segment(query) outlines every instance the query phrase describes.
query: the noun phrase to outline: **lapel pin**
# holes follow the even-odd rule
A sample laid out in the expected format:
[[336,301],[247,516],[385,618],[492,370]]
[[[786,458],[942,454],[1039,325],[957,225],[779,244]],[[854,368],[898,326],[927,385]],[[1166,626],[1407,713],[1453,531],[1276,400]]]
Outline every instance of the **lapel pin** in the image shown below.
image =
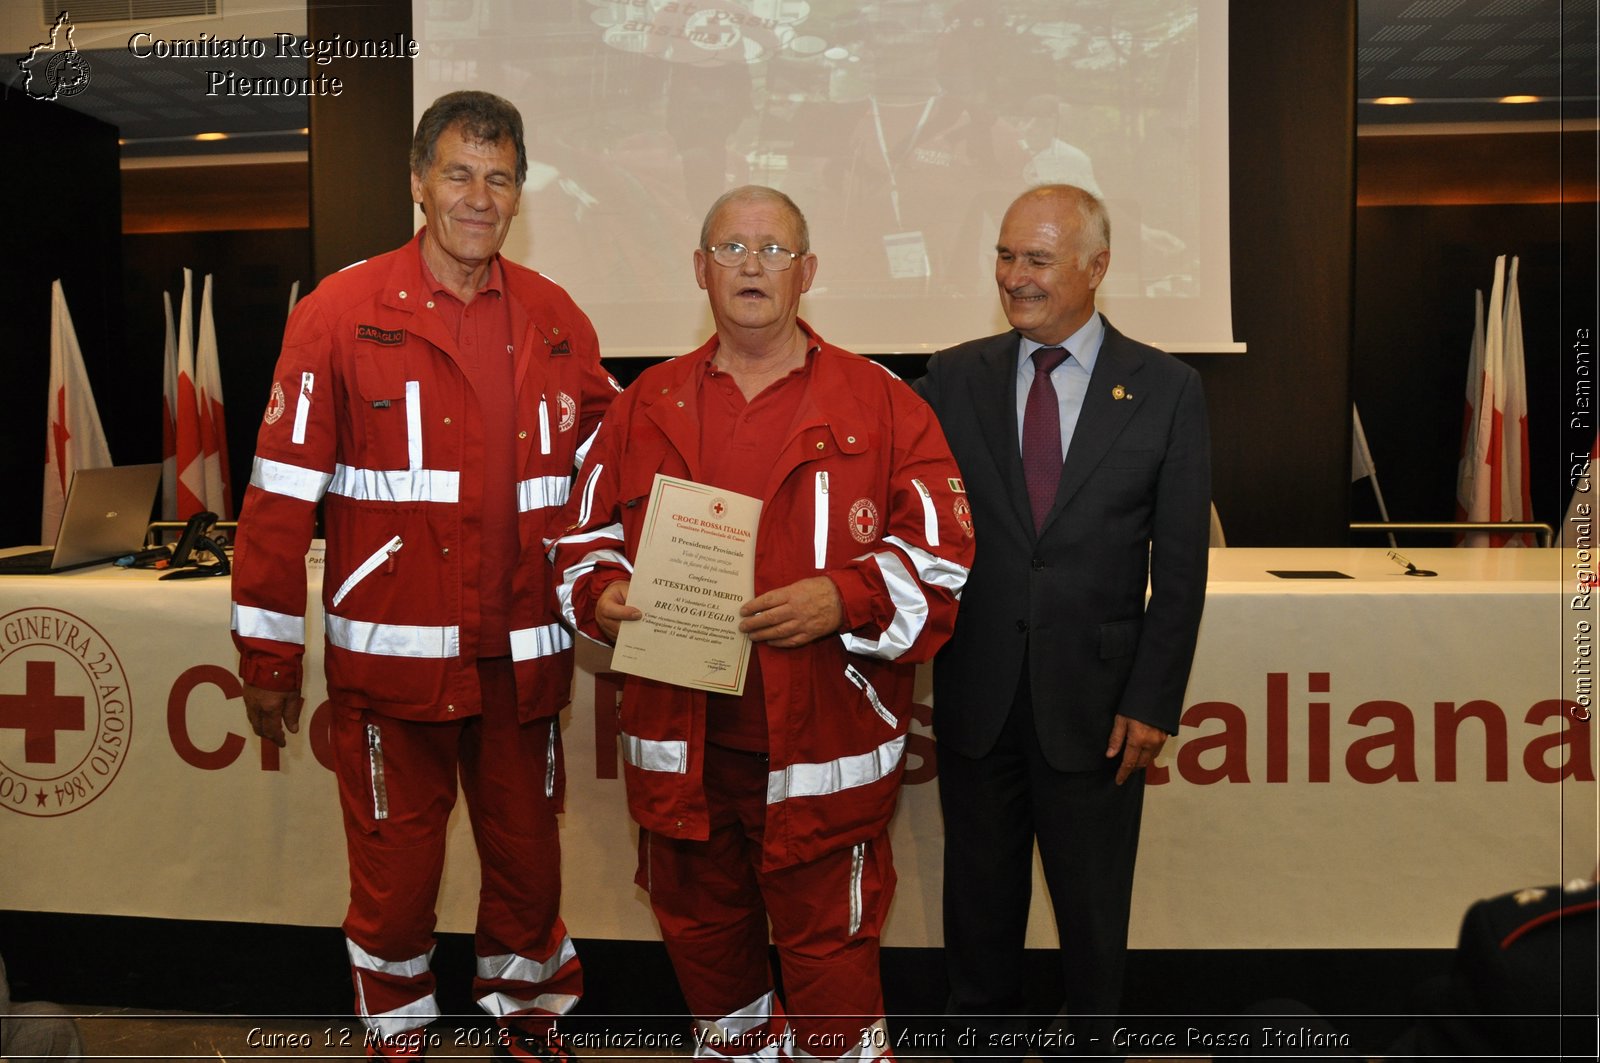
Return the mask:
[[1113,400],[1118,401],[1132,398],[1132,393],[1126,390],[1122,384],[1118,384],[1113,387],[1111,392]]

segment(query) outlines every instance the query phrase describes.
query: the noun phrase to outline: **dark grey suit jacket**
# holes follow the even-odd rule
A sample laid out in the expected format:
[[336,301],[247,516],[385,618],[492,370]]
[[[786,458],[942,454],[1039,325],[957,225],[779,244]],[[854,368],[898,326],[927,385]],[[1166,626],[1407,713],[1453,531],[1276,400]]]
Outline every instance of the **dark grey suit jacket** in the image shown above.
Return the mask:
[[1020,455],[1015,390],[1019,336],[1015,331],[963,344],[934,355],[916,388],[935,410],[964,478],[975,524],[976,558],[963,594],[954,635],[935,660],[934,729],[939,740],[968,757],[984,756],[994,745],[1013,701],[1025,658],[1041,749],[1057,770],[1082,771],[1102,767],[1115,713],[1176,733],[1204,602],[1209,544],[1210,460],[1206,408],[1196,371],[1155,348],[1127,339],[1108,324],[1064,465],[1057,497],[1041,534],[1035,534]]

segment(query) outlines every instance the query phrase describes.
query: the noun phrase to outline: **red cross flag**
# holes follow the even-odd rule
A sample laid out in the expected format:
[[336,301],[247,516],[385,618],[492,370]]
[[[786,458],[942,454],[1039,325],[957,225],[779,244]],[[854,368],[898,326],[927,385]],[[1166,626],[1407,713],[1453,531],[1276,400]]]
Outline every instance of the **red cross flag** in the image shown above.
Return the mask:
[[107,467],[113,464],[60,280],[52,283],[52,312],[46,446],[41,531],[41,541],[47,544],[55,542],[71,475],[76,469]]
[[177,329],[175,373],[169,375],[169,422],[172,426],[174,482],[173,517],[184,520],[198,512],[213,511],[225,520],[232,518],[232,501],[218,348],[212,310],[212,275],[204,277],[197,339],[191,329],[192,271],[184,269],[184,287]]
[[232,519],[232,499],[219,357],[212,308],[212,275],[207,274],[204,281],[195,368],[195,395],[197,408],[204,491],[202,498],[204,508],[216,513],[224,520]]

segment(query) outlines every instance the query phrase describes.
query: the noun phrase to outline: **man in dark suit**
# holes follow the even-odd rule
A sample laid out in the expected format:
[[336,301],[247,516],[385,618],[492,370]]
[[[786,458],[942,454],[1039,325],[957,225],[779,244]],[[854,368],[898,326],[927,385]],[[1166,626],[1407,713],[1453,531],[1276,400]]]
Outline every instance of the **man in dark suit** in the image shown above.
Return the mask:
[[1193,368],[1119,333],[1094,310],[1094,295],[1109,266],[1109,224],[1103,203],[1080,187],[1055,185],[1032,189],[1013,202],[1002,222],[995,267],[1000,302],[1014,330],[937,353],[917,387],[936,412],[960,467],[976,531],[976,554],[953,636],[935,661],[934,724],[945,831],[944,930],[952,1015],[966,1016],[981,1032],[971,1056],[1021,1056],[1021,1047],[989,1035],[1022,1028],[1023,954],[1035,838],[1039,846],[1062,950],[1067,1026],[1077,1052],[1108,1053],[1120,1000],[1145,769],[1178,725],[1204,600],[1209,532],[1209,441],[1202,383]]

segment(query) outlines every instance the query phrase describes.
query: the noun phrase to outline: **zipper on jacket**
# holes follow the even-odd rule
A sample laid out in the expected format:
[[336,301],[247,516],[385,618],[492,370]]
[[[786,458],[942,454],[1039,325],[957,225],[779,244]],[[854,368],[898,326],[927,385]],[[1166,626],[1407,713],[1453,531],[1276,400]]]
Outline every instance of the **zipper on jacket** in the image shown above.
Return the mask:
[[815,477],[814,546],[815,566],[819,571],[826,568],[828,528],[828,475],[826,470],[819,470]]
[[864,675],[852,664],[847,664],[845,671],[846,677],[854,685],[861,690],[874,710],[884,722],[893,728],[898,726],[898,718],[884,706],[874,688]]
[[331,605],[337,607],[353,588],[379,567],[384,566],[387,574],[392,574],[395,569],[394,555],[402,548],[403,542],[400,536],[396,535],[355,569],[340,586],[331,599]]
[[940,542],[937,514],[931,493],[922,480],[915,478],[911,481],[920,497],[922,505],[925,524],[925,537],[927,545],[931,548],[939,548]]
[[388,818],[388,807],[384,761],[381,743],[381,731],[376,723],[367,723],[366,730],[374,820],[384,820]]
[[853,847],[852,852],[849,891],[849,924],[848,935],[852,937],[859,932],[862,921],[862,883],[866,842],[860,842]]
[[298,446],[304,444],[311,400],[314,388],[314,373],[308,371],[302,373],[299,395],[298,394],[291,441]]
[[546,399],[541,397],[538,411],[539,421],[541,455],[547,455],[551,454],[551,439],[549,421],[548,403]]

